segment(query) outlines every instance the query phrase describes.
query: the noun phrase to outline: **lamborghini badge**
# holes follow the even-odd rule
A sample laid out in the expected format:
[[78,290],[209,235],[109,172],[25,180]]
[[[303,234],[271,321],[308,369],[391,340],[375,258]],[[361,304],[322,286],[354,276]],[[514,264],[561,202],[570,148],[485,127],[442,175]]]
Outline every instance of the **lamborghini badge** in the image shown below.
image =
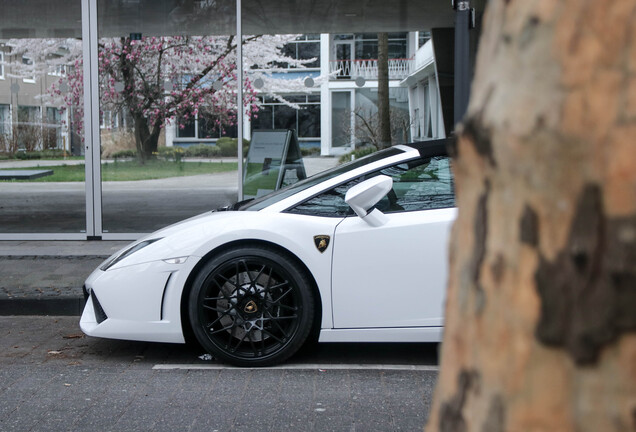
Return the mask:
[[245,305],[244,310],[244,312],[249,313],[253,313],[257,312],[258,308],[256,304],[253,300],[251,300]]
[[325,251],[327,248],[329,244],[330,238],[330,236],[326,235],[317,235],[315,236],[314,237],[314,242],[316,247],[321,253]]

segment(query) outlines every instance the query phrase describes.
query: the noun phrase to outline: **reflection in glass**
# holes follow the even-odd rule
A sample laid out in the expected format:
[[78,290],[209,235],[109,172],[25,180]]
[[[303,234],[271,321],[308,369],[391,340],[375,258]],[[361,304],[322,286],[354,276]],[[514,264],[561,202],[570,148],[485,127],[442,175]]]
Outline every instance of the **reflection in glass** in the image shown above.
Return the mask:
[[352,141],[351,132],[351,91],[345,92],[332,92],[332,135],[333,147],[339,147],[350,145]]
[[[372,89],[357,89],[355,96],[355,107],[354,112],[355,124],[355,128],[354,132],[357,145],[373,144],[377,146],[380,134],[379,129],[378,106],[378,93]],[[389,89],[390,121],[392,140],[393,144],[401,144],[410,141],[409,133],[410,123],[408,108],[407,89],[393,87]]]
[[[99,43],[101,111],[124,112],[131,121],[126,125],[102,130],[101,138],[102,148],[103,224],[105,232],[148,232],[185,218],[231,203],[236,193],[237,181],[225,175],[236,170],[236,140],[221,154],[216,141],[223,137],[236,137],[236,106],[235,99],[236,77],[234,54],[236,45],[234,36],[180,35],[145,36],[141,34],[101,37]],[[234,160],[210,161],[210,156],[233,156]],[[223,178],[223,185],[218,187],[219,175]]]
[[[9,38],[0,42],[0,61],[4,62],[0,68],[0,173],[6,179],[0,180],[0,233],[84,233],[86,226],[84,167],[82,83],[82,41],[77,38],[49,37],[56,32],[48,28],[61,24],[52,19],[36,30],[42,34],[41,38],[11,38],[14,31],[10,29],[1,29]],[[69,14],[74,15],[79,27],[79,2],[69,8]],[[79,35],[81,31],[77,28],[68,32]],[[34,11],[25,14],[31,18]]]
[[[298,129],[296,107],[284,98],[279,98],[275,74],[304,68],[318,61],[319,43],[314,36],[284,35],[245,35],[243,45],[244,83],[237,83],[236,56],[237,40],[231,31],[219,35],[219,28],[200,18],[214,15],[222,2],[181,2],[172,8],[162,1],[150,20],[130,18],[145,10],[143,3],[116,6],[113,2],[102,0],[98,2],[100,107],[102,112],[124,112],[131,121],[125,126],[102,129],[101,140],[102,156],[103,228],[108,233],[148,232],[188,217],[235,202],[238,190],[237,159],[238,116],[259,118],[264,95],[273,96],[277,104],[270,107],[270,128]],[[112,20],[121,20],[124,15],[126,23],[137,22],[136,34],[118,27]],[[239,111],[236,101],[236,91],[239,84],[244,86],[244,105]],[[302,80],[294,78],[285,87],[305,90]],[[180,26],[173,25],[177,19],[182,21]],[[264,111],[261,122],[268,120]],[[253,83],[259,80],[259,90]],[[229,18],[227,9],[224,18]]]

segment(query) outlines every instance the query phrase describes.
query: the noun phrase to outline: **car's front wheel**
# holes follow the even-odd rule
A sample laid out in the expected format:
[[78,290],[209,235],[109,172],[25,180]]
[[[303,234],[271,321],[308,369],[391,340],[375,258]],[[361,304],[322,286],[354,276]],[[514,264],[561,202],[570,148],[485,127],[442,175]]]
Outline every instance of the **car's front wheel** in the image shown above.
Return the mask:
[[302,346],[310,331],[314,314],[314,301],[310,283],[304,271],[292,260],[286,256],[266,247],[252,246],[225,251],[208,262],[195,279],[189,299],[189,312],[194,334],[201,345],[220,360],[239,366],[267,366],[282,362],[292,355]]

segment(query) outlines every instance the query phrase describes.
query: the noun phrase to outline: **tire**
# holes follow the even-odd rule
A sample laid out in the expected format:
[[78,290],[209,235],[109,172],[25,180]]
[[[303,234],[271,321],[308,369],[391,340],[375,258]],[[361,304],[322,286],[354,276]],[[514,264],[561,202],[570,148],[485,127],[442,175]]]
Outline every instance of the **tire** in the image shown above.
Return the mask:
[[228,250],[216,256],[203,267],[194,281],[188,304],[190,320],[195,337],[203,348],[220,360],[237,366],[250,367],[270,366],[285,361],[301,347],[307,338],[311,329],[314,315],[314,300],[309,280],[306,274],[294,261],[270,248],[253,246]]

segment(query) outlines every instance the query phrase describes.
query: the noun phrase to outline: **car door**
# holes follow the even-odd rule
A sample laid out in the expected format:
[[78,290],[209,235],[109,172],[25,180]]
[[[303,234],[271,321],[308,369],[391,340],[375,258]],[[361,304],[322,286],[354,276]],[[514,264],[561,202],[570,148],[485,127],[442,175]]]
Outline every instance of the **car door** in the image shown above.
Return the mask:
[[386,222],[380,226],[372,226],[362,218],[355,216],[346,217],[336,228],[333,245],[332,284],[334,328],[385,328],[441,326],[443,322],[443,307],[448,268],[448,239],[452,222],[455,218],[453,186],[449,158],[444,156],[420,159],[381,170],[371,175],[384,174],[393,178],[393,190],[375,206],[386,215]]

